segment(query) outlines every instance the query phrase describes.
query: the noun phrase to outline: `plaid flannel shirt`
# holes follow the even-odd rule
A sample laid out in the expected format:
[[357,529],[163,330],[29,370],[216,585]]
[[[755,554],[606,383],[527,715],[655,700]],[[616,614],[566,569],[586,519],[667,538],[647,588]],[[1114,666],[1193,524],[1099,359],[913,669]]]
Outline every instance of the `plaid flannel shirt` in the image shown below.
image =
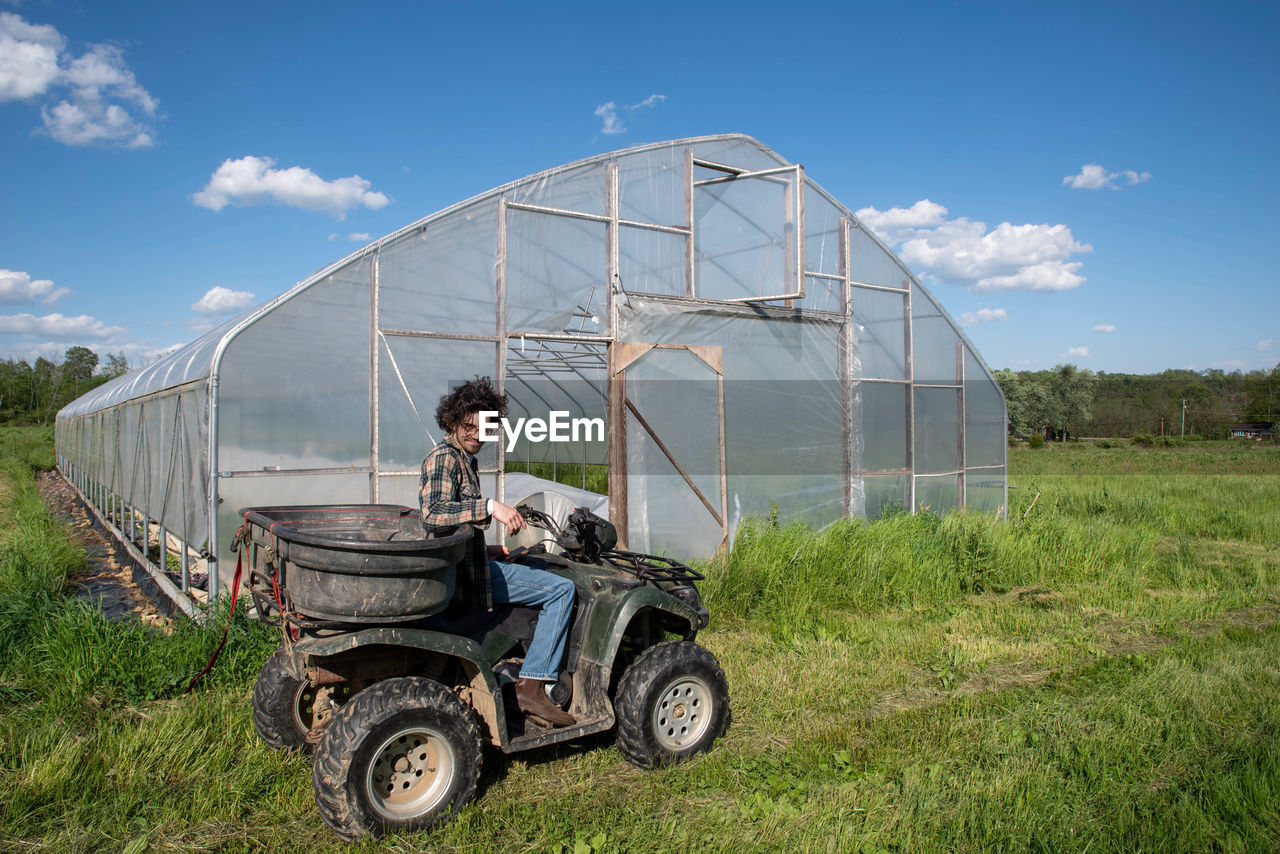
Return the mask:
[[474,536],[458,567],[458,579],[461,585],[465,585],[473,606],[493,610],[485,539],[483,532],[490,522],[486,500],[481,495],[477,459],[457,447],[451,436],[447,437],[428,454],[422,465],[419,489],[419,498],[423,526],[429,534],[444,536],[454,533],[465,524],[474,529]]

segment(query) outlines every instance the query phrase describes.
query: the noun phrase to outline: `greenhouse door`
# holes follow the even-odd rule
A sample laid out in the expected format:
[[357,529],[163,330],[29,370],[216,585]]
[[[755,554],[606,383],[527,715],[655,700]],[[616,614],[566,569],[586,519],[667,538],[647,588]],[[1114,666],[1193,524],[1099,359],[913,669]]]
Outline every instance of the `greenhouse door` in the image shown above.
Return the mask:
[[628,548],[647,553],[665,553],[678,558],[709,555],[727,541],[727,483],[725,470],[723,365],[721,347],[621,342],[615,344],[612,392],[620,426],[611,432],[615,443],[613,472],[620,471],[624,477],[610,477],[611,515],[624,534]]

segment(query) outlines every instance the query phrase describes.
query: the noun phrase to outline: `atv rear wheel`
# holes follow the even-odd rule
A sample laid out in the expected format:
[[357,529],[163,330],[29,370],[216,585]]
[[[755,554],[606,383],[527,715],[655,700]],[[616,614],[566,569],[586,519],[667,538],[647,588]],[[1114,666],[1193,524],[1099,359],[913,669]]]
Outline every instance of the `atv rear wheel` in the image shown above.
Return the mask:
[[729,719],[728,690],[725,676],[714,656],[704,648],[692,642],[677,641],[659,644],[645,650],[625,672],[620,682],[615,701],[618,747],[633,764],[646,769],[673,764],[709,749],[726,728]]
[[325,823],[348,841],[364,833],[376,834],[424,829],[449,819],[473,798],[482,758],[480,733],[472,712],[456,695],[438,683],[421,677],[400,677],[382,681],[361,692],[338,711],[317,746],[313,771],[313,788],[317,805]]
[[258,735],[267,746],[280,750],[298,749],[309,752],[313,749],[305,739],[314,722],[314,706],[317,690],[307,682],[296,679],[287,666],[283,648],[277,650],[265,661],[255,684],[252,699],[253,719]]

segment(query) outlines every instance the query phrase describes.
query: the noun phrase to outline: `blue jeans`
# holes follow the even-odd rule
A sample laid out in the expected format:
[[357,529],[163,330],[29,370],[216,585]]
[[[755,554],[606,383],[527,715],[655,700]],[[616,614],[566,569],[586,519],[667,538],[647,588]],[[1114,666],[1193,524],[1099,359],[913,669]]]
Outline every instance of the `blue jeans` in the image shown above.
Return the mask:
[[494,604],[512,604],[530,607],[540,607],[542,611],[535,628],[534,636],[520,671],[520,677],[544,681],[556,681],[567,641],[575,590],[573,582],[549,572],[518,564],[494,561],[488,562]]

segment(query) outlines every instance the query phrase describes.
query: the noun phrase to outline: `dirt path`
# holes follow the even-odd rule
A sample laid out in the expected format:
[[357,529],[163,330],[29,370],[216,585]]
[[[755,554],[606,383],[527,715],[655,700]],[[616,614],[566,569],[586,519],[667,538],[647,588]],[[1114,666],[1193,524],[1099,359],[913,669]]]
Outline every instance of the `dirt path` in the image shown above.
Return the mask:
[[162,597],[149,594],[147,588],[153,586],[145,573],[137,569],[97,521],[63,476],[55,470],[37,475],[38,490],[53,514],[72,528],[71,541],[85,550],[88,562],[84,570],[69,579],[76,597],[97,604],[109,619],[137,619],[145,624],[164,629],[171,627],[171,621],[156,604]]

